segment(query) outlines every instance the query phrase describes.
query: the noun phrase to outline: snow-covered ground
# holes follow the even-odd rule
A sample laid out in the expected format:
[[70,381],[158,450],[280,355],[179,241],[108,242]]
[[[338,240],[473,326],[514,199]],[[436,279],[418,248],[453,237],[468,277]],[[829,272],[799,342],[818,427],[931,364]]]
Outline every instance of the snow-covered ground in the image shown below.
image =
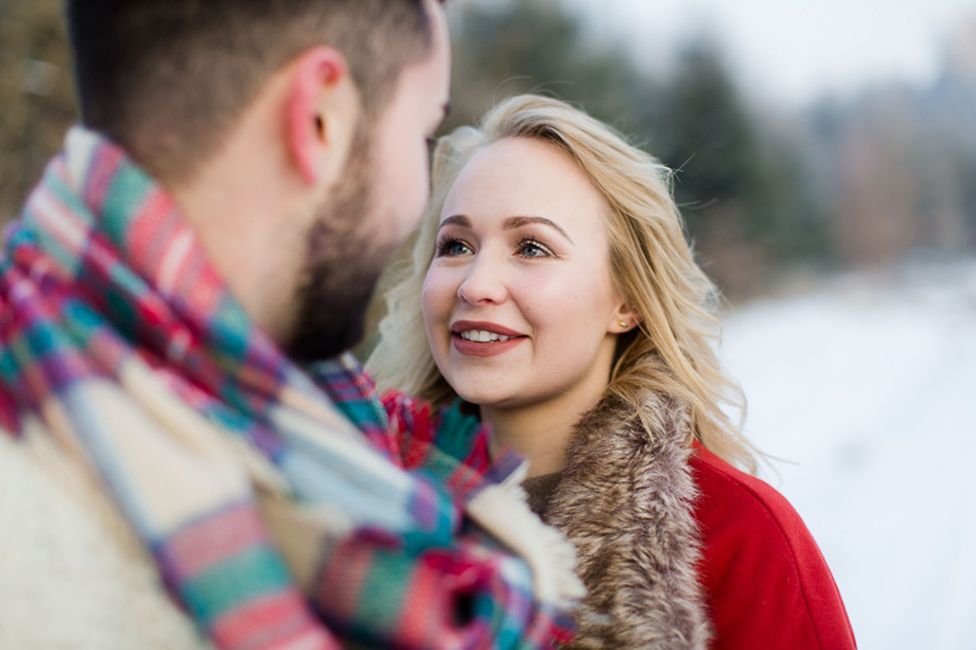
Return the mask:
[[721,357],[732,375],[744,386],[749,403],[746,433],[766,453],[785,460],[763,468],[760,475],[786,495],[806,521],[832,568],[862,650],[976,649],[976,263],[907,269],[884,277],[860,275],[838,278],[803,296],[749,303],[726,315]]

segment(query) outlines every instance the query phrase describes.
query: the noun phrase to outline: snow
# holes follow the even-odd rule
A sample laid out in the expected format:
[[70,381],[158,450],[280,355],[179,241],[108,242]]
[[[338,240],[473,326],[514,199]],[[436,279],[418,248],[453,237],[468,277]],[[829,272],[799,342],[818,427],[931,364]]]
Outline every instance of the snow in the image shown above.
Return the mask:
[[727,369],[744,387],[749,404],[745,433],[766,453],[789,462],[773,461],[759,473],[791,501],[817,540],[836,578],[861,649],[976,649],[976,471],[972,471],[976,447],[976,262],[907,268],[887,276],[853,275],[835,279],[803,295],[751,303],[727,315],[720,354]]

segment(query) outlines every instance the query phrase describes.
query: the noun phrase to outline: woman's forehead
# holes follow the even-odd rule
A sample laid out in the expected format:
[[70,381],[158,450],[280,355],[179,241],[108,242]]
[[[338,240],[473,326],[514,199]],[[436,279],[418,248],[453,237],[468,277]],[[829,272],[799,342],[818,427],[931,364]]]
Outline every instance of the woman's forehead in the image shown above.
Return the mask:
[[595,226],[601,230],[607,208],[606,201],[577,162],[555,145],[534,138],[508,138],[489,145],[474,155],[458,176],[445,202],[441,217],[441,221],[453,215],[464,215],[474,224],[485,220],[492,221],[527,215],[549,219],[565,228],[585,232]]

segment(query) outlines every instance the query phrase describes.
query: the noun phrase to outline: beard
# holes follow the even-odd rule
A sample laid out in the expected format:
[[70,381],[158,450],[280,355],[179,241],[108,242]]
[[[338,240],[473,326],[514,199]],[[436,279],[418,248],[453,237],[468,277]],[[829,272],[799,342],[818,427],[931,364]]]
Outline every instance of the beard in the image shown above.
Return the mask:
[[294,361],[304,363],[327,359],[350,349],[364,337],[367,312],[379,278],[398,242],[383,239],[380,215],[371,213],[374,198],[371,183],[371,144],[367,128],[360,125],[353,141],[344,175],[332,196],[321,205],[306,237],[306,257],[296,294],[296,319],[285,350]]

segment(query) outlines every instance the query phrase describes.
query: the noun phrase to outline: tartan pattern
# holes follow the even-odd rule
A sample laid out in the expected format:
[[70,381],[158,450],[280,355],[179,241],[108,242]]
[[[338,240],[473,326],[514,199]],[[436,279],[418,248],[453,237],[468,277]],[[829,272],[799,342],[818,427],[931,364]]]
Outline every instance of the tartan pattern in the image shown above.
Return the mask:
[[[7,235],[0,267],[0,428],[19,436],[24,418],[39,418],[65,451],[96,474],[156,560],[162,582],[219,648],[334,648],[342,640],[402,648],[538,648],[569,637],[568,619],[558,605],[534,601],[529,565],[504,551],[464,515],[463,506],[487,485],[504,479],[518,463],[510,457],[489,468],[477,423],[454,410],[435,414],[426,406],[395,394],[377,400],[373,384],[350,355],[298,369],[254,326],[213,269],[170,196],[112,144],[94,133],[75,127]],[[312,540],[314,564],[302,563],[281,539]],[[269,493],[282,516],[273,526],[262,507]]]

